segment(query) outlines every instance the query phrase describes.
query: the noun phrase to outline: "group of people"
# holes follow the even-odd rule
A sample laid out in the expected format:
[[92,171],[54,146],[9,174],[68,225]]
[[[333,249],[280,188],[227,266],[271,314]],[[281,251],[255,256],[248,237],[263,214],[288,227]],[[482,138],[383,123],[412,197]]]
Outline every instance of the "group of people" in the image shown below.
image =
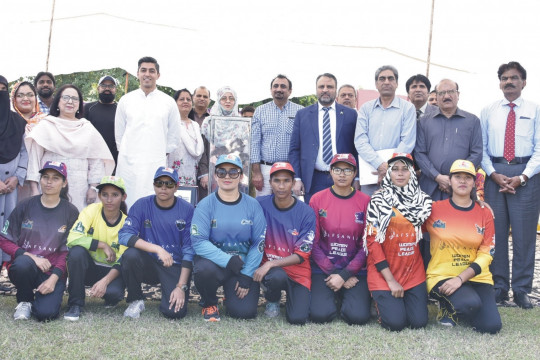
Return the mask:
[[[160,66],[152,57],[143,57],[138,64],[140,87],[115,102],[117,79],[104,75],[98,82],[99,101],[83,105],[83,95],[75,85],[64,85],[55,91],[54,75],[42,72],[31,82],[16,83],[9,97],[7,80],[0,78],[0,199],[2,227],[0,246],[8,263],[8,276],[17,289],[16,319],[52,319],[58,316],[67,278],[69,298],[65,319],[78,320],[85,305],[85,285],[95,297],[104,298],[106,306],[117,306],[127,289],[127,317],[138,318],[145,307],[141,283],[162,284],[161,314],[172,319],[185,317],[191,280],[199,292],[205,321],[220,321],[217,289],[223,285],[226,314],[236,318],[255,318],[261,287],[267,302],[265,314],[271,317],[280,315],[281,290],[286,292],[285,312],[289,323],[328,322],[339,316],[351,325],[368,322],[373,301],[380,325],[393,331],[426,326],[428,296],[439,302],[438,322],[449,327],[466,320],[479,332],[496,333],[502,326],[496,304],[509,300],[508,231],[512,225],[514,257],[511,280],[515,303],[525,309],[533,306],[527,294],[532,288],[536,227],[539,203],[539,107],[520,98],[526,82],[526,70],[517,62],[500,65],[499,76],[505,99],[487,107],[479,118],[458,108],[458,84],[446,78],[435,89],[437,106],[426,103],[432,84],[424,75],[414,75],[405,84],[410,102],[396,96],[399,72],[390,65],[377,69],[374,82],[381,96],[357,108],[355,88],[345,84],[338,90],[334,75],[325,73],[316,78],[317,103],[306,108],[288,101],[293,83],[283,74],[271,80],[272,101],[253,109],[243,109],[251,118],[250,159],[243,159],[239,153],[221,154],[210,162],[211,128],[224,117],[240,117],[236,92],[230,87],[219,88],[217,101],[209,111],[210,93],[203,85],[191,93],[186,89],[178,90],[172,98],[156,89]],[[175,195],[180,186],[198,187],[199,202],[196,207]],[[476,184],[481,184],[480,164],[485,172],[485,202],[477,202]],[[241,183],[250,177],[258,198],[254,199],[241,190]],[[234,130],[226,141],[236,140]],[[365,169],[373,179],[365,181]]]

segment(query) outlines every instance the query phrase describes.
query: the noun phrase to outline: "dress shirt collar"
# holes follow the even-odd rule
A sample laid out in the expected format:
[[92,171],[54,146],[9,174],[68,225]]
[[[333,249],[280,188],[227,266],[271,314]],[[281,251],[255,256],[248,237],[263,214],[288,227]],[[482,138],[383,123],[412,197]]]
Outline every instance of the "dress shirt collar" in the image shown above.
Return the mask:
[[[394,107],[396,108],[400,108],[400,105],[398,96],[396,95],[388,108]],[[376,109],[374,108],[379,107],[384,108],[381,103],[380,98],[379,96],[374,103],[373,109]]]
[[273,107],[278,110],[282,111],[287,110],[290,105],[290,101],[286,101],[288,102],[284,105],[282,109],[280,109],[277,105],[273,99],[272,101]]
[[426,110],[428,104],[427,101],[426,102],[419,110],[420,110],[422,114],[425,114]]
[[[520,97],[513,101],[512,102],[512,103],[516,104],[516,107],[520,107],[521,106],[523,102],[523,99],[520,95]],[[504,97],[501,105],[510,108],[507,106],[510,102],[505,98]]]
[[320,112],[323,108],[324,107],[328,107],[326,108],[333,109],[335,112],[336,108],[335,101],[329,106],[323,106],[319,101],[318,104],[318,111]]

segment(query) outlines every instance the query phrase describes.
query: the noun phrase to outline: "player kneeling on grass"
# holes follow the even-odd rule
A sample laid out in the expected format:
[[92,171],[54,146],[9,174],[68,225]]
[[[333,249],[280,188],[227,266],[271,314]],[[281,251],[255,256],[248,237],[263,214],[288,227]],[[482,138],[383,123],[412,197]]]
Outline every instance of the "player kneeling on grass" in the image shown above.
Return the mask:
[[124,298],[124,291],[125,287],[122,279],[119,259],[127,248],[118,244],[118,233],[124,223],[127,211],[125,203],[126,195],[124,182],[122,178],[111,176],[105,176],[97,187],[100,202],[92,204],[83,209],[69,234],[67,241],[70,249],[67,261],[69,277],[68,288],[69,296],[68,305],[69,309],[64,315],[64,319],[74,321],[78,320],[85,303],[85,285],[92,286],[91,293],[92,297],[104,298],[106,307],[113,307]]
[[253,281],[253,274],[261,262],[264,246],[266,223],[263,211],[257,200],[239,192],[239,184],[243,177],[241,159],[233,154],[219,156],[216,162],[215,174],[219,189],[202,200],[198,205],[195,211],[191,228],[191,237],[196,255],[194,261],[194,283],[201,297],[204,321],[220,321],[216,292],[218,287],[223,285],[225,298],[224,303],[230,317],[247,319],[256,317],[260,289],[259,283]]
[[58,316],[65,287],[65,279],[66,257],[68,253],[66,242],[68,231],[76,220],[78,215],[78,209],[68,201],[67,170],[64,163],[48,161],[41,170],[40,183],[42,194],[24,200],[15,208],[6,222],[0,234],[0,248],[13,259],[8,266],[8,276],[17,289],[16,299],[18,303],[14,316],[14,320],[29,319],[32,313],[39,321],[51,320]]
[[269,317],[275,317],[279,315],[279,304],[281,297],[281,290],[285,290],[287,294],[286,309],[286,316],[289,323],[302,325],[306,323],[309,316],[311,278],[310,255],[314,237],[316,219],[313,210],[306,204],[292,196],[292,189],[295,183],[293,166],[285,162],[276,162],[270,170],[270,178],[269,182],[274,194],[257,198],[264,212],[267,224],[263,264],[255,271],[253,279],[263,285],[267,302],[265,314]]
[[194,252],[191,244],[189,231],[193,214],[193,206],[182,199],[175,196],[178,180],[178,173],[172,168],[160,167],[155,174],[153,183],[155,194],[137,200],[129,210],[128,216],[119,234],[119,244],[130,247],[124,253],[121,260],[123,277],[128,291],[127,301],[129,305],[123,316],[134,318],[139,318],[140,314],[144,309],[144,298],[141,287],[141,283],[154,284],[160,283],[162,296],[159,310],[166,317],[176,319],[183,318],[187,313],[187,300],[189,296],[190,277]]

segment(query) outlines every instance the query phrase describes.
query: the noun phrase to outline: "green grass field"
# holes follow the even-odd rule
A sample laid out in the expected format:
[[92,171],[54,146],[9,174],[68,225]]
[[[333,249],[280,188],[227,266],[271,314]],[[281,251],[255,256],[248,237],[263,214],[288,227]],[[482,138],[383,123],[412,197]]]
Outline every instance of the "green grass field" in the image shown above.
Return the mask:
[[190,302],[188,317],[179,321],[172,321],[160,316],[157,301],[146,301],[146,309],[138,320],[126,319],[122,315],[126,306],[123,301],[116,309],[104,309],[101,301],[90,300],[81,319],[74,323],[60,319],[47,323],[39,323],[34,320],[15,322],[12,317],[16,303],[15,296],[0,296],[0,359],[252,359],[478,359],[540,359],[540,307],[527,311],[516,308],[500,308],[504,329],[497,335],[481,335],[464,326],[445,328],[435,323],[436,307],[430,304],[430,322],[425,330],[405,330],[398,334],[384,330],[373,320],[366,326],[348,326],[341,319],[325,325],[292,326],[285,322],[283,307],[281,317],[269,320],[263,315],[264,307],[260,307],[258,320],[239,321],[227,318],[223,313],[221,323],[205,323],[196,304]]

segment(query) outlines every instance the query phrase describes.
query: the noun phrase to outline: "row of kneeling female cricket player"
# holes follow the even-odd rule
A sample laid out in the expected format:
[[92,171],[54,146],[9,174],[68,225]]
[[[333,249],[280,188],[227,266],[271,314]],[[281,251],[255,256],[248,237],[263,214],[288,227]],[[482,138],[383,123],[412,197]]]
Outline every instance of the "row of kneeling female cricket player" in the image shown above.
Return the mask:
[[[446,327],[467,321],[478,332],[497,333],[502,326],[495,300],[492,277],[489,268],[494,247],[494,226],[491,210],[475,200],[475,169],[471,161],[456,160],[450,169],[451,195],[448,200],[433,203],[419,188],[410,154],[397,153],[391,159],[379,191],[370,198],[352,186],[357,172],[357,162],[351,154],[335,154],[329,166],[334,185],[314,195],[308,205],[292,196],[296,173],[289,163],[279,162],[272,166],[270,178],[273,194],[255,199],[238,191],[243,175],[242,162],[235,154],[221,155],[216,162],[215,174],[218,190],[202,200],[195,208],[176,196],[178,176],[174,169],[159,167],[153,181],[155,194],[136,200],[126,217],[124,180],[113,176],[104,177],[97,187],[100,202],[88,206],[80,213],[67,199],[67,169],[64,163],[46,162],[41,171],[41,194],[21,202],[11,214],[0,235],[0,247],[11,256],[7,274],[17,289],[17,305],[14,318],[48,320],[58,317],[68,274],[68,303],[64,318],[78,321],[85,304],[85,286],[91,286],[89,291],[92,296],[104,299],[105,306],[114,307],[122,300],[127,289],[125,317],[138,318],[145,307],[141,284],[161,284],[160,313],[169,318],[184,318],[192,279],[199,294],[204,321],[220,321],[217,290],[223,286],[225,314],[234,318],[256,318],[261,286],[266,300],[265,316],[280,316],[281,290],[286,291],[285,316],[291,324],[330,322],[339,315],[349,324],[363,324],[369,321],[372,301],[382,328],[397,331],[406,328],[423,328],[428,322],[428,296],[439,302],[438,322]],[[418,247],[423,233],[430,233],[431,258],[426,269]]]

